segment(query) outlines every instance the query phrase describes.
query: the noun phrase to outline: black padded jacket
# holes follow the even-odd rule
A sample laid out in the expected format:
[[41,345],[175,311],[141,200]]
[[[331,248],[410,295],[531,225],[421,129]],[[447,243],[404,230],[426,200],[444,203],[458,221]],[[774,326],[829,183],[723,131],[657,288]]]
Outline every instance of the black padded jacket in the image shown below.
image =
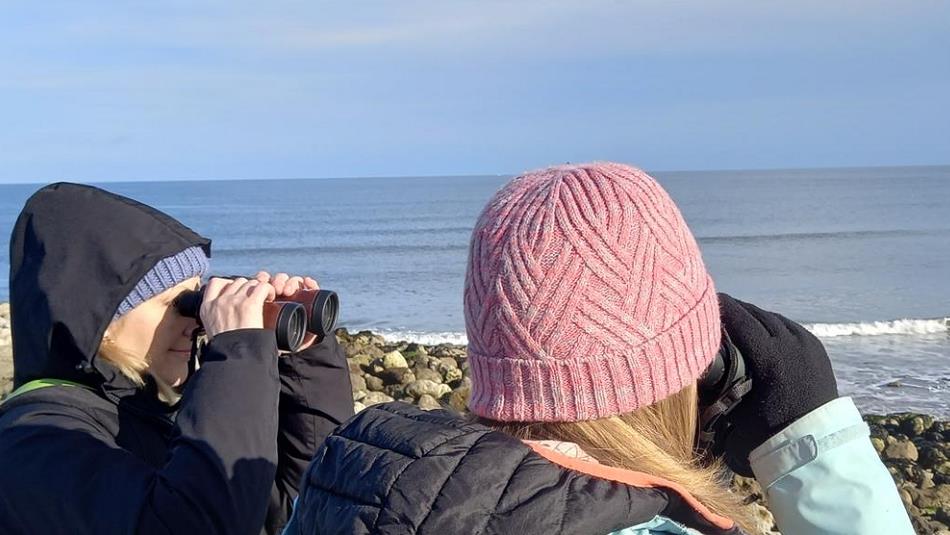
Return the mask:
[[741,532],[731,520],[711,514],[687,494],[646,475],[573,460],[540,447],[533,448],[505,434],[474,424],[446,411],[424,412],[410,405],[397,402],[367,408],[328,437],[306,473],[294,515],[285,535],[378,534],[514,534],[518,535],[607,534],[663,516],[700,532],[715,535],[737,535]]

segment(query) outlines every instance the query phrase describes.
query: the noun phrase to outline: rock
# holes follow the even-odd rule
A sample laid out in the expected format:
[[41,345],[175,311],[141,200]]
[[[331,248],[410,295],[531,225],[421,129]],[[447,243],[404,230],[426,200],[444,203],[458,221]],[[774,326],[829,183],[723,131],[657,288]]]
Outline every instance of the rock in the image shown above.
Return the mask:
[[347,357],[351,357],[356,355],[363,354],[369,355],[372,358],[377,358],[383,356],[384,352],[377,346],[353,343],[343,345],[344,351]]
[[383,336],[375,334],[371,331],[367,330],[363,330],[353,335],[353,341],[358,344],[381,346],[387,343]]
[[439,383],[443,382],[443,376],[437,371],[427,367],[427,366],[417,364],[413,369],[416,379],[423,379],[433,381]]
[[950,485],[942,484],[929,489],[923,490],[918,490],[916,493],[915,505],[921,509],[935,509],[941,507],[945,507],[950,508]]
[[915,415],[902,422],[900,428],[903,433],[911,437],[915,437],[921,435],[930,428],[934,421],[932,417],[920,415]]
[[406,348],[406,352],[410,353],[426,355],[428,352],[426,346],[421,344],[415,343],[410,343]]
[[438,370],[443,374],[445,370],[452,369],[458,369],[459,367],[457,362],[454,358],[450,357],[443,357],[439,359]]
[[365,397],[368,391],[365,379],[361,375],[354,373],[350,373],[351,388],[354,401],[359,401]]
[[875,450],[879,455],[883,452],[885,448],[885,444],[883,440],[875,437],[870,439],[873,446]]
[[362,391],[366,391],[367,387],[366,382],[362,375],[355,373],[350,373],[351,388],[353,392]]
[[463,373],[461,369],[457,368],[446,369],[444,373],[444,382],[451,384],[460,381],[463,377]]
[[441,409],[442,406],[437,399],[432,396],[428,394],[424,394],[419,397],[418,403],[418,407],[423,410],[428,410]]
[[426,394],[438,399],[452,390],[448,385],[442,384],[427,380],[419,380],[417,379],[406,386],[404,391],[408,394],[418,398]]
[[394,368],[388,368],[377,374],[377,376],[382,380],[384,385],[404,385],[416,380],[415,374],[407,368],[402,368],[396,367]]
[[401,399],[406,396],[405,389],[405,385],[399,384],[392,384],[384,387],[383,392],[394,399]]
[[395,400],[393,398],[381,392],[369,392],[366,396],[362,401],[363,404],[368,407],[377,404],[391,402]]
[[385,369],[400,368],[408,368],[409,366],[406,360],[400,352],[397,350],[385,354],[383,357],[383,365]]
[[899,441],[886,447],[885,454],[889,459],[907,459],[912,461],[916,461],[918,457],[918,452],[914,444],[909,441]]
[[938,466],[949,459],[946,454],[939,445],[931,442],[928,442],[921,445],[919,449],[919,461],[922,466],[926,468],[934,468]]
[[899,489],[899,495],[901,499],[905,506],[910,506],[914,504],[913,497],[907,489]]
[[461,413],[466,411],[468,407],[468,401],[470,396],[471,388],[470,386],[461,386],[451,391],[447,401],[450,407],[456,411]]
[[361,372],[367,370],[375,359],[376,357],[363,353],[348,357],[348,363],[356,364]]
[[929,470],[922,470],[922,475],[919,482],[919,488],[924,490],[929,489],[934,487],[935,485],[933,478],[933,473]]
[[365,375],[365,381],[367,386],[367,390],[371,392],[379,392],[383,390],[385,386],[383,380],[375,376],[369,375]]

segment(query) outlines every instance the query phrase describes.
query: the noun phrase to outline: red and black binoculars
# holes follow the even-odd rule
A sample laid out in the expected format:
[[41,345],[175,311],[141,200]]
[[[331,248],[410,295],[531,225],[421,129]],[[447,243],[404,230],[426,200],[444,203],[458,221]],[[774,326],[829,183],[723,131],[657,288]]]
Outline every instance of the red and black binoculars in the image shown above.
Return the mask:
[[[284,351],[295,351],[300,347],[307,331],[321,338],[333,333],[339,313],[339,298],[335,292],[323,289],[317,290],[302,289],[290,296],[281,296],[278,300],[265,302],[263,309],[264,327],[275,332],[278,348]],[[203,285],[199,290],[184,292],[175,300],[175,307],[182,316],[194,318],[201,324],[199,312],[203,300],[205,288]],[[237,278],[235,277],[217,277],[221,278]]]

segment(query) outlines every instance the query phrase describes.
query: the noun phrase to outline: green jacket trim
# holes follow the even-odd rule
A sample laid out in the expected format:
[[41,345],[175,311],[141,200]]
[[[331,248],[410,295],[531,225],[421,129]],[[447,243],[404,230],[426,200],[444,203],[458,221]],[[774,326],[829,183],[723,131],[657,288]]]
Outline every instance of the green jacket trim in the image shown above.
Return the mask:
[[93,390],[89,386],[66,380],[47,378],[43,378],[30,381],[22,385],[9,394],[0,404],[7,402],[15,397],[37,389],[58,386],[78,387]]

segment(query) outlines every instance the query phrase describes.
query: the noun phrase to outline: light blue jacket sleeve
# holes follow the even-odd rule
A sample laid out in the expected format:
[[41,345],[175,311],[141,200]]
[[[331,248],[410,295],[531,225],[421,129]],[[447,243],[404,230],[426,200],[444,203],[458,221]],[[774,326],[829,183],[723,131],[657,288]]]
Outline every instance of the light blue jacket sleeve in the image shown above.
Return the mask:
[[786,535],[889,533],[913,535],[914,531],[893,481],[869,440],[869,430],[850,398],[838,398],[818,408],[801,418],[754,450],[750,456],[753,472],[766,494],[769,507],[781,532]]

